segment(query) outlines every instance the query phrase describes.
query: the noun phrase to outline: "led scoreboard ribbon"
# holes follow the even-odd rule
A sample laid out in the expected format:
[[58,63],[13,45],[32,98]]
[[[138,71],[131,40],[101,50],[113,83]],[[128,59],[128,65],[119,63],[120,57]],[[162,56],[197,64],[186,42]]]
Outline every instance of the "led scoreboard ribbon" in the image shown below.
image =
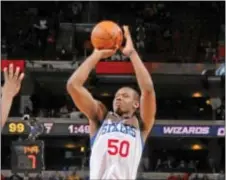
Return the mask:
[[11,165],[13,173],[38,173],[44,170],[44,142],[42,141],[30,141],[26,140],[28,141],[16,141],[12,142],[11,149],[12,156],[11,159]]
[[[225,135],[225,127],[222,125],[182,125],[184,124],[178,125],[165,125],[155,124],[150,134],[151,136],[164,137],[179,137],[177,136],[184,137],[224,137]],[[42,122],[44,128],[44,132],[43,135],[56,136],[67,136],[88,135],[89,133],[89,125],[84,123],[85,124],[79,124],[75,122],[69,123],[71,122],[64,122],[66,123],[58,122],[51,122],[45,121],[47,122]],[[2,133],[5,134],[12,134],[17,135],[28,134],[31,130],[29,126],[25,123],[22,121],[14,122],[8,122],[4,127]]]
[[[87,124],[66,123],[55,123],[45,122],[47,123],[42,123],[45,129],[44,131],[44,135],[60,135],[64,136],[73,135],[87,135],[89,132],[89,125]],[[31,130],[29,126],[23,121],[17,121],[13,122],[7,122],[5,126],[3,128],[2,134],[13,135],[20,135],[29,134],[29,133]]]

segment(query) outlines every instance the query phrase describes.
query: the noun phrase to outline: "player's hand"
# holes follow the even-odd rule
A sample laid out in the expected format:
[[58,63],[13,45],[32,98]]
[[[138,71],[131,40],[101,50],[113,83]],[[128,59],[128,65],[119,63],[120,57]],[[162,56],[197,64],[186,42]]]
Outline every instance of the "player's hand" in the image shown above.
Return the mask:
[[114,49],[103,49],[101,50],[95,49],[93,53],[98,56],[98,58],[102,59],[110,57],[116,53],[117,49],[118,48]]
[[126,56],[130,56],[131,55],[134,50],[135,52],[135,50],[132,39],[129,29],[129,27],[127,26],[123,26],[124,34],[124,38],[125,36],[126,42],[125,47],[121,48],[121,52]]
[[20,68],[18,67],[16,67],[16,71],[14,73],[14,69],[13,64],[10,64],[8,68],[4,68],[4,78],[5,82],[2,89],[2,93],[3,93],[9,97],[9,98],[13,98],[19,91],[21,87],[21,83],[24,77],[24,73],[20,73]]

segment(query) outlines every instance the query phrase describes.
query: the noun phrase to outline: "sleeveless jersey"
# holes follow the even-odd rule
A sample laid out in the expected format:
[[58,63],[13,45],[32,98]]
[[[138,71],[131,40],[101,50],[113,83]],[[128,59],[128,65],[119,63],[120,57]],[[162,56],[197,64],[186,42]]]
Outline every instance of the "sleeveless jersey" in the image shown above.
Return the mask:
[[91,138],[91,146],[90,169],[90,180],[96,180],[100,179],[109,180],[132,179],[136,179],[137,173],[138,168],[142,154],[143,148],[143,143],[141,134],[140,129],[123,123],[123,120],[119,121],[114,121],[110,118],[106,118],[103,122],[96,135]]

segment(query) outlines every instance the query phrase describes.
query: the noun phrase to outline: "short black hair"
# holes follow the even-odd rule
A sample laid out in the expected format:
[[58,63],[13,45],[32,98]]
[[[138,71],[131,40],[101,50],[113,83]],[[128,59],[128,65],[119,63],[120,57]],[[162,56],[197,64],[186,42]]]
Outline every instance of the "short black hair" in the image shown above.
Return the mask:
[[140,97],[140,93],[138,89],[134,87],[128,86],[124,86],[119,89],[126,88],[131,89],[133,91],[135,99],[139,101]]

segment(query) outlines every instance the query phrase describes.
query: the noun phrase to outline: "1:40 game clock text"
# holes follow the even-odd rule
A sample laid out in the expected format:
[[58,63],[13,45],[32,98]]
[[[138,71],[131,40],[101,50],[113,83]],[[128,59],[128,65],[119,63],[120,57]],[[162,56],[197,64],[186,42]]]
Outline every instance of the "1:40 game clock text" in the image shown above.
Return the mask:
[[74,124],[70,125],[69,124],[68,129],[70,134],[88,134],[89,132],[89,125],[72,125]]

